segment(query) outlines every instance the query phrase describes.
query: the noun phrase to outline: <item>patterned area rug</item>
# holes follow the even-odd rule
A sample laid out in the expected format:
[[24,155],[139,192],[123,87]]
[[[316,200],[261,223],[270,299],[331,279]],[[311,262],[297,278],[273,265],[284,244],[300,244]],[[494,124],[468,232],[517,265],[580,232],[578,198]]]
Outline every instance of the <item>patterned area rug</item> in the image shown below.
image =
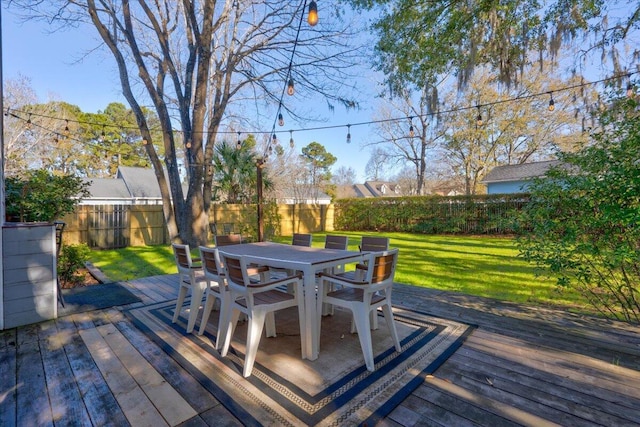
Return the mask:
[[239,323],[228,356],[222,359],[214,347],[217,331],[218,311],[213,311],[205,333],[201,336],[185,333],[188,312],[184,309],[177,324],[171,323],[175,302],[169,301],[130,310],[128,314],[137,326],[189,372],[236,416],[246,425],[373,425],[400,403],[450,356],[473,330],[471,326],[400,308],[393,308],[403,352],[396,352],[383,317],[379,316],[379,329],[372,331],[376,369],[373,373],[366,370],[357,334],[350,334],[350,313],[336,309],[334,316],[323,317],[319,359],[314,361],[302,360],[296,308],[276,313],[277,338],[262,338],[252,376],[246,379],[242,377],[246,323]]

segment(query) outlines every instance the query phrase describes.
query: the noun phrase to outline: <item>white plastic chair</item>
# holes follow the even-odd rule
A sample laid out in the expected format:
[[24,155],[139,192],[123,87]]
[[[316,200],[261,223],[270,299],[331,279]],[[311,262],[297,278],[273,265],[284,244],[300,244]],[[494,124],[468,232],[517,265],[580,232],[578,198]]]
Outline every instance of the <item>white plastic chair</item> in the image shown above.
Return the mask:
[[201,259],[192,259],[190,251],[189,245],[173,243],[172,246],[179,275],[180,285],[178,296],[172,322],[176,323],[180,313],[188,291],[191,290],[191,296],[190,309],[186,331],[187,333],[191,333],[194,327],[199,309],[207,283],[201,266],[194,264]]
[[[226,312],[226,318],[223,322],[225,328],[224,337],[224,343],[221,353],[223,357],[227,355],[240,313],[246,314],[248,319],[248,325],[243,376],[247,377],[251,375],[258,347],[265,321],[267,322],[266,337],[276,337],[274,312],[298,305],[299,325],[301,332],[304,327],[304,307],[301,274],[274,280],[264,280],[257,282],[252,282],[250,275],[250,269],[244,257],[227,254],[220,249],[219,253],[230,294],[230,309]],[[290,285],[295,287],[294,295],[276,290],[276,287]],[[301,347],[304,347],[302,340],[301,333]]]
[[[401,348],[392,312],[391,298],[393,282],[398,255],[398,248],[390,251],[373,252],[368,256],[366,273],[363,280],[352,280],[343,276],[320,273],[320,281],[319,296],[317,300],[318,308],[318,313],[321,313],[322,304],[325,303],[349,309],[353,314],[352,333],[355,325],[355,330],[358,334],[366,366],[369,371],[375,371],[371,333],[371,315],[374,315],[380,306],[394,343],[396,351],[400,352]],[[328,291],[331,285],[337,285],[338,289],[334,291]],[[318,319],[319,324],[318,328],[320,332],[321,315]]]
[[224,341],[224,332],[223,321],[226,312],[229,308],[230,300],[230,295],[227,289],[219,256],[218,249],[201,246],[199,248],[202,261],[203,272],[208,285],[205,292],[205,303],[199,330],[197,335],[202,335],[206,328],[207,323],[216,300],[220,300],[220,308],[215,350],[220,350]]

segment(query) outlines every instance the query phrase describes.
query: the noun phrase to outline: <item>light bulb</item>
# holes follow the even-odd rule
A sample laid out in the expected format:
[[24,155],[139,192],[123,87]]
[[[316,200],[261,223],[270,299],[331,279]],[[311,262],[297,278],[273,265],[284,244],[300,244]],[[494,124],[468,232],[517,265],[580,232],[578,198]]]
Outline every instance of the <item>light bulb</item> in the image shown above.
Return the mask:
[[626,95],[629,98],[633,98],[634,94],[634,90],[633,85],[629,83],[627,86]]
[[481,114],[479,113],[478,112],[477,119],[477,126],[482,126],[483,124],[483,119]]
[[318,14],[316,1],[312,0],[309,5],[308,21],[309,25],[314,26],[318,23]]
[[351,136],[350,129],[350,125],[348,125],[348,131],[346,139],[347,144],[350,144],[351,142]]
[[411,123],[409,130],[409,135],[412,139],[415,136],[414,129],[413,125]]
[[294,82],[292,78],[290,78],[288,83],[287,92],[290,96],[294,95],[295,91],[294,86]]
[[295,145],[292,133],[292,131],[290,131],[290,139],[289,144],[291,148],[294,148]]
[[550,98],[548,108],[549,111],[554,111],[555,109],[555,103],[551,93],[550,94]]
[[278,122],[279,126],[284,126],[285,122],[284,124],[284,119],[282,113],[279,113],[278,118]]

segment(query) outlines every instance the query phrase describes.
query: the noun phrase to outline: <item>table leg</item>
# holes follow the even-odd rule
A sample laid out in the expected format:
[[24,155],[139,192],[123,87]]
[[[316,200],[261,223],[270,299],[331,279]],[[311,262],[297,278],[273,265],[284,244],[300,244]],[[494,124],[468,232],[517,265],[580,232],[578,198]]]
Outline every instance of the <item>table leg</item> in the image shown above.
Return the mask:
[[305,326],[303,334],[303,341],[304,345],[303,352],[303,357],[309,360],[316,360],[318,356],[318,329],[316,323],[317,318],[315,276],[315,270],[310,266],[303,271],[303,281],[305,308]]

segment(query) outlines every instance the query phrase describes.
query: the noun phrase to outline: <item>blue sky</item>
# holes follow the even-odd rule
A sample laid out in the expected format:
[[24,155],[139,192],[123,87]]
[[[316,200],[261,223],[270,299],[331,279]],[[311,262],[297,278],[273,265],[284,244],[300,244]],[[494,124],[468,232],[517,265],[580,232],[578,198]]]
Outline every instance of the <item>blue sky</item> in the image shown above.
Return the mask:
[[[2,41],[3,57],[2,63],[4,79],[13,79],[21,75],[28,77],[40,101],[45,102],[52,98],[76,105],[86,112],[96,112],[103,109],[111,102],[121,102],[127,105],[120,93],[120,87],[115,65],[109,53],[105,50],[91,51],[100,44],[97,34],[91,27],[71,28],[67,30],[51,33],[46,23],[38,22],[21,22],[11,9],[2,8]],[[362,142],[376,138],[367,126],[351,127],[352,143],[346,144],[347,124],[370,121],[374,106],[370,104],[358,111],[346,111],[341,107],[336,107],[335,112],[323,111],[319,113],[328,119],[322,123],[309,123],[305,128],[340,126],[334,129],[294,133],[297,150],[315,140],[324,145],[328,151],[339,159],[334,167],[347,166],[355,169],[361,183],[365,178],[364,169],[369,157],[369,148],[361,148]],[[279,136],[284,144],[288,144],[289,134]],[[315,100],[308,100],[312,105]]]

